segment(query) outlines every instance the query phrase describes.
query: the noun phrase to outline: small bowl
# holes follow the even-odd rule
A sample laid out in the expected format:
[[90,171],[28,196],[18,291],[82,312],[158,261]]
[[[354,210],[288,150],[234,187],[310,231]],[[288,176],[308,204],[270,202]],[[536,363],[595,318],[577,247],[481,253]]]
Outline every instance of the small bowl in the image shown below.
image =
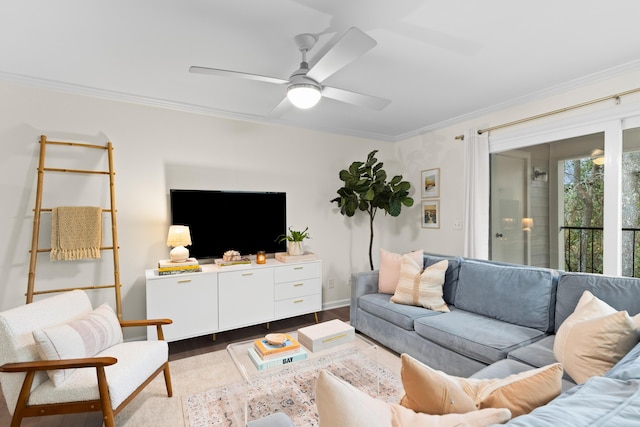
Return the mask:
[[269,344],[277,346],[282,345],[286,342],[287,338],[285,334],[281,333],[274,333],[270,334],[266,334],[265,338]]

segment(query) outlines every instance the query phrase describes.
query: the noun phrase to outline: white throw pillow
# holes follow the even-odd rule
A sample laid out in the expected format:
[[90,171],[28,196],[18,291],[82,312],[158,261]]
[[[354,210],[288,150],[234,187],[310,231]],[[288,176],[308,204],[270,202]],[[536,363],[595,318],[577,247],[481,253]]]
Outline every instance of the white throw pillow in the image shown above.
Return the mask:
[[[37,344],[40,357],[45,360],[57,360],[92,357],[101,351],[123,341],[122,329],[115,313],[108,304],[103,304],[90,313],[64,324],[33,331],[33,336]],[[61,385],[64,381],[75,370],[71,369],[48,370],[49,376],[55,386]]]
[[618,311],[588,291],[584,291],[574,311],[559,327],[554,342],[554,355],[557,360],[562,363],[566,372],[578,384],[583,383],[591,377],[604,375],[611,368],[639,342],[639,336],[638,327],[634,321],[639,319],[630,317],[626,311]]

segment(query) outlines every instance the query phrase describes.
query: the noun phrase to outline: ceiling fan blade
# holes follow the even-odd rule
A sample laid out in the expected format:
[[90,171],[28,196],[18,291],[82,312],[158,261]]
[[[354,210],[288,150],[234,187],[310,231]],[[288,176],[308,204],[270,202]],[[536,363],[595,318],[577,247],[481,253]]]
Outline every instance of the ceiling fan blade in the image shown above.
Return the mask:
[[285,96],[281,102],[269,113],[267,117],[272,118],[277,118],[281,117],[284,112],[289,109],[292,105],[286,96]]
[[322,92],[322,96],[358,106],[364,107],[375,110],[381,110],[391,103],[390,100],[378,97],[358,93],[332,87],[324,86]]
[[321,82],[365,53],[376,46],[377,42],[372,38],[357,28],[352,27],[314,64],[308,72],[307,76],[318,82]]
[[277,78],[248,73],[226,70],[204,67],[194,66],[189,67],[189,72],[194,73],[238,78],[257,81],[279,84],[289,84],[289,81]]

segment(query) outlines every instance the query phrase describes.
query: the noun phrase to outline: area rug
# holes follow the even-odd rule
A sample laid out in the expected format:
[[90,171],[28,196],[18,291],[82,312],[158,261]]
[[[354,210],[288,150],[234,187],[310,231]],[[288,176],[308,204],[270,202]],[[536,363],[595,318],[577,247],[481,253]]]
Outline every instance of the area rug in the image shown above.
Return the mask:
[[185,426],[194,427],[225,426],[232,427],[244,427],[244,402],[247,402],[247,419],[251,420],[276,412],[284,412],[290,417],[296,426],[318,426],[318,416],[315,403],[315,383],[319,369],[327,369],[370,395],[389,402],[398,402],[403,391],[400,378],[394,371],[374,361],[363,359],[361,353],[353,353],[347,356],[291,366],[271,372],[265,371],[253,378],[249,384],[239,381],[202,392],[183,396],[183,408],[185,419]]

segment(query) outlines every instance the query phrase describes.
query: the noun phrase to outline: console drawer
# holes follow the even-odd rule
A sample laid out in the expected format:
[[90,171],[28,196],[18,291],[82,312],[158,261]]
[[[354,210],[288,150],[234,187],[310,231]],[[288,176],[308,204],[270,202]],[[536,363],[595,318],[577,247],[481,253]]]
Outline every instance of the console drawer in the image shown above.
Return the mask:
[[313,278],[317,278],[321,276],[320,266],[320,262],[309,262],[288,266],[281,266],[274,269],[274,279],[275,283],[290,282]]
[[282,283],[275,283],[275,300],[277,301],[285,299],[293,298],[320,293],[321,291],[321,285],[319,278],[301,280],[292,282]]
[[312,312],[317,312],[321,311],[322,303],[321,298],[321,294],[315,294],[313,295],[309,295],[297,298],[292,298],[275,302],[275,312],[276,318],[282,318],[291,317],[302,314],[306,314]]

